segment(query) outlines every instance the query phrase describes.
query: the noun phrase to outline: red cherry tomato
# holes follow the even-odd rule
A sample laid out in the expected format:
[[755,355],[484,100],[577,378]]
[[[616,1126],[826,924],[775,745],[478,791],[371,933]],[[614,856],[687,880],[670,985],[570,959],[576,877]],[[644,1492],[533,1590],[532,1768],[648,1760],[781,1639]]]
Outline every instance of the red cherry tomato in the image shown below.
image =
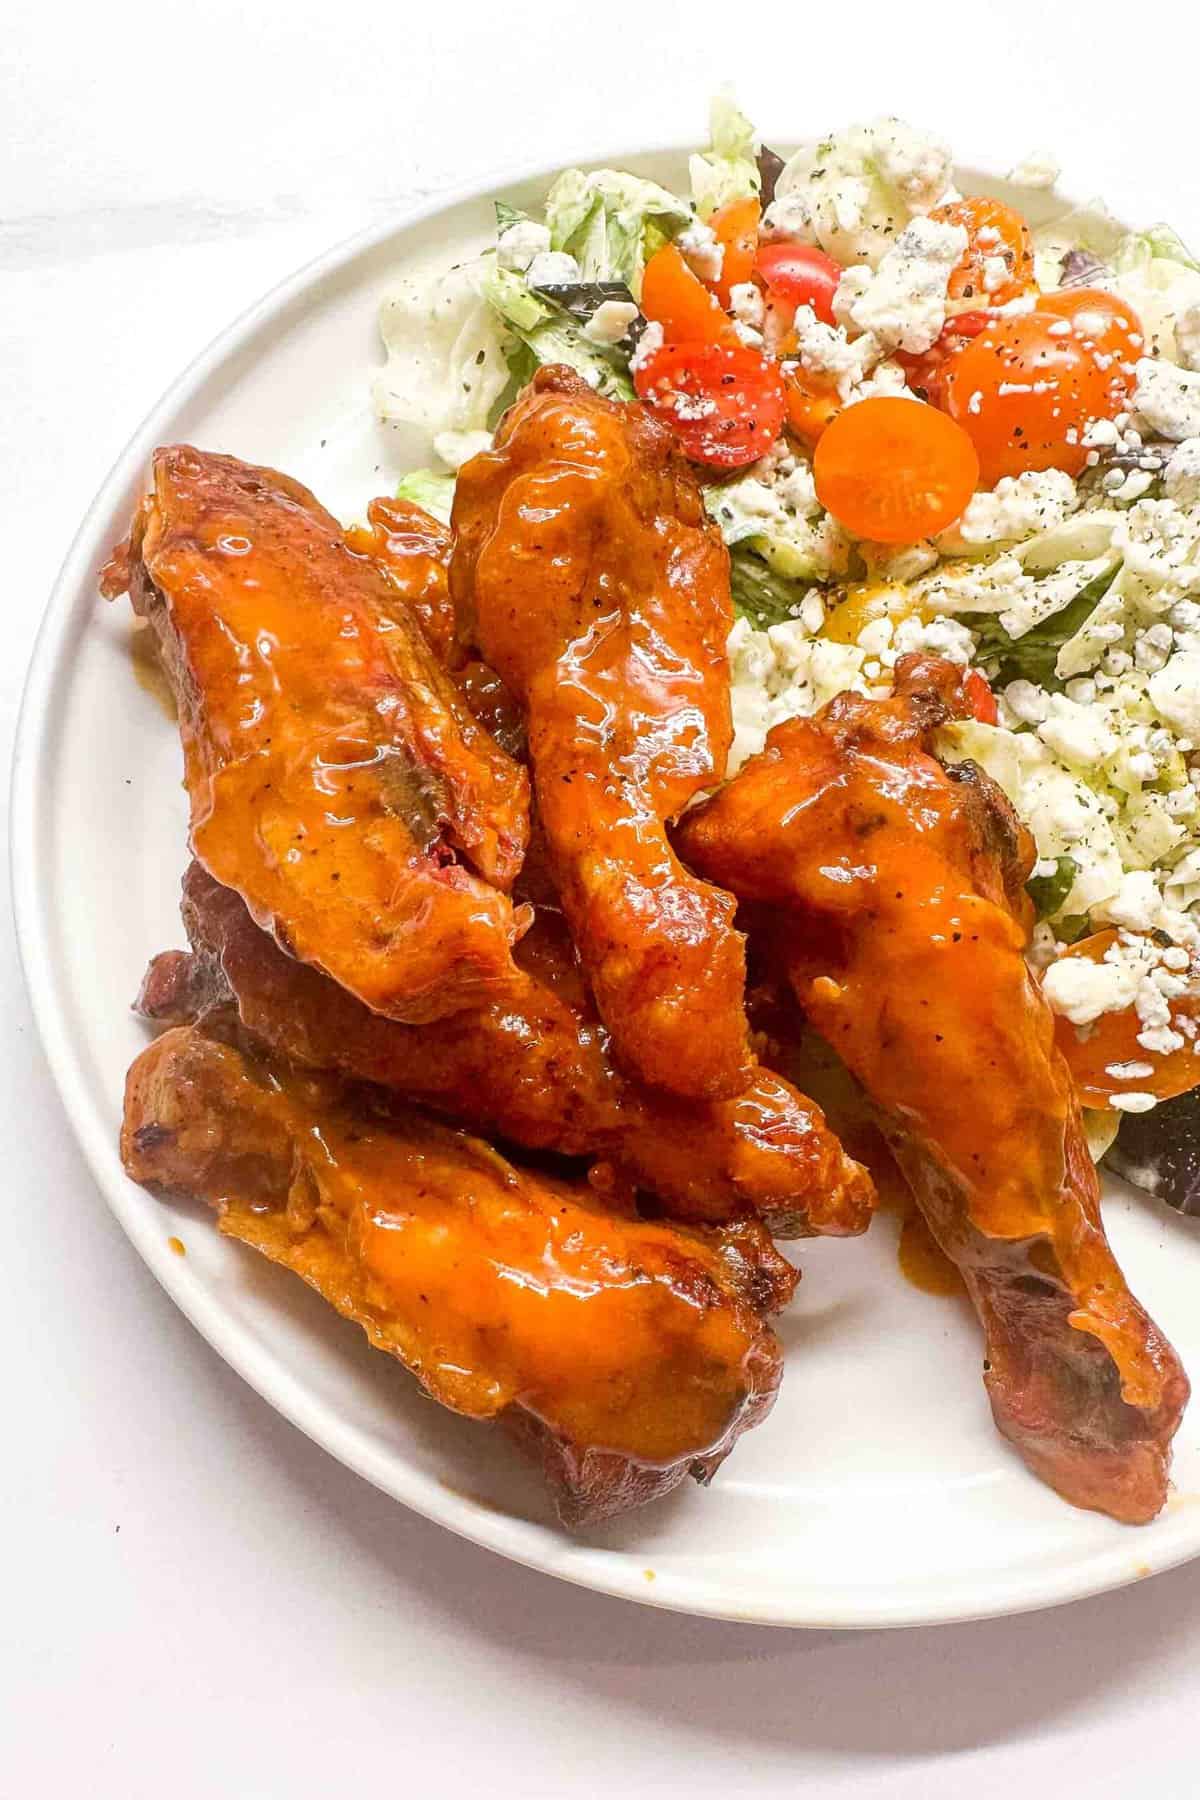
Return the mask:
[[964,679],[964,688],[972,709],[973,717],[980,722],[992,725],[998,724],[998,707],[993,693],[986,679],[980,671],[973,669],[968,671]]
[[697,344],[666,344],[648,357],[635,371],[635,387],[640,398],[673,432],[688,459],[712,467],[727,469],[743,466],[762,457],[780,435],[785,413],[784,388],[777,365],[753,349]]
[[762,244],[758,250],[757,269],[771,293],[795,308],[803,304],[811,307],[818,318],[828,324],[834,324],[833,298],[842,276],[842,269],[833,259],[815,247],[784,242]]
[[888,544],[913,543],[943,529],[961,514],[977,485],[978,461],[969,436],[944,414],[919,401],[896,396],[868,398],[845,408],[825,427],[813,455],[813,472],[817,495],[828,511],[856,536]]
[[1128,407],[1135,380],[1134,366],[1142,345],[1141,327],[1131,309],[1113,296],[1082,288],[1041,297],[1035,311],[995,318],[982,333],[955,349],[922,385],[931,399],[964,428],[977,449],[983,485],[991,487],[1002,477],[1055,467],[1077,476],[1088,464],[1084,435],[1094,420],[1111,419]]

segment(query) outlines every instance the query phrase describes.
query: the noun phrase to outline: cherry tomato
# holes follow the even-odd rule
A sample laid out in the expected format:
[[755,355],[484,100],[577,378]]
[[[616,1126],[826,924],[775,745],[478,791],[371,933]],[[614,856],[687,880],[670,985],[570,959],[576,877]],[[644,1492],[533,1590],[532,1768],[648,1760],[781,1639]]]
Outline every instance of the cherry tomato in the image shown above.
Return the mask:
[[1130,308],[1098,290],[1073,290],[1042,297],[1035,311],[995,318],[982,333],[955,349],[924,386],[931,399],[964,428],[977,449],[983,483],[990,488],[1003,476],[1056,467],[1076,476],[1087,466],[1086,429],[1097,419],[1111,419],[1127,408],[1134,385],[1133,365],[1140,348],[1141,328]]
[[666,244],[649,259],[644,271],[640,305],[645,318],[661,325],[667,343],[740,345],[734,325],[714,295],[692,271],[675,244]]
[[671,429],[689,460],[727,470],[755,461],[765,453],[779,436],[785,413],[783,385],[777,365],[752,349],[699,344],[668,344],[650,355],[635,372],[635,385],[640,398]]
[[979,463],[969,436],[949,417],[924,403],[898,396],[877,396],[849,405],[825,428],[814,453],[813,470],[817,496],[833,516],[857,536],[884,543],[910,543],[940,531],[961,514],[978,483]]
[[[947,294],[952,301],[973,301],[977,306],[1002,305],[1023,295],[1033,284],[1033,256],[1029,230],[1023,218],[1014,209],[997,200],[973,197],[938,207],[929,216],[938,222],[962,226],[968,233],[968,247],[950,277]],[[1003,265],[1003,273],[996,269],[997,257]]]
[[[1137,1040],[1144,1027],[1133,1008],[1119,1013],[1104,1013],[1081,1034],[1071,1022],[1059,1016],[1055,1022],[1056,1041],[1069,1066],[1084,1105],[1104,1108],[1115,1093],[1152,1092],[1159,1100],[1171,1098],[1200,1084],[1200,1045],[1188,1040],[1183,1048],[1165,1055],[1147,1050]],[[1068,949],[1064,955],[1102,962],[1106,952],[1117,940],[1117,931],[1109,929],[1085,938]],[[1184,996],[1172,1003],[1172,1025],[1180,1018],[1200,1020],[1200,997]],[[1150,1066],[1151,1074],[1113,1075],[1111,1069],[1123,1070],[1131,1065]]]
[[970,311],[949,319],[933,346],[925,352],[915,353],[898,350],[892,353],[905,370],[909,387],[935,405],[939,404],[939,381],[947,365],[968,340],[981,334],[993,321],[993,315],[982,311]]
[[964,680],[964,689],[975,719],[980,722],[993,726],[998,724],[998,709],[995,697],[986,679],[980,671],[971,668],[966,674]]
[[854,646],[867,625],[879,619],[889,619],[894,626],[910,616],[922,616],[921,604],[905,584],[874,581],[853,584],[845,590],[844,596],[831,607],[821,627],[819,636],[832,642]]
[[752,281],[758,247],[758,237],[761,209],[757,195],[731,201],[714,213],[709,224],[723,247],[722,272],[712,285],[722,307],[730,309],[732,288]]
[[830,422],[841,410],[841,402],[835,388],[816,383],[801,370],[797,369],[786,377],[784,387],[788,428],[809,447],[813,448]]
[[759,246],[757,264],[758,270],[772,295],[796,308],[801,304],[811,306],[818,318],[828,324],[834,324],[833,298],[842,276],[842,269],[833,259],[815,247],[785,242],[774,242]]

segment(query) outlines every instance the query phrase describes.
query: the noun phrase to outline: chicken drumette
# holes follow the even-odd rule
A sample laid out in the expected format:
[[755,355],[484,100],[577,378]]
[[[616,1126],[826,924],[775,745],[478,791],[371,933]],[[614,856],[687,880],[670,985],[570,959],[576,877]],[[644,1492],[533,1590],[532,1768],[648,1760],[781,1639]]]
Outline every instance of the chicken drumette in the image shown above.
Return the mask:
[[474,1419],[501,1421],[540,1460],[565,1524],[590,1524],[666,1493],[690,1474],[706,1482],[740,1435],[770,1410],[781,1371],[780,1347],[764,1320],[789,1298],[796,1276],[754,1221],[710,1233],[643,1219],[615,1196],[602,1201],[586,1186],[518,1169],[480,1141],[407,1112],[379,1115],[369,1105],[195,1029],[168,1031],[136,1059],[127,1081],[122,1155],[132,1179],[216,1206],[222,1230],[297,1273],[415,1375],[431,1398]]

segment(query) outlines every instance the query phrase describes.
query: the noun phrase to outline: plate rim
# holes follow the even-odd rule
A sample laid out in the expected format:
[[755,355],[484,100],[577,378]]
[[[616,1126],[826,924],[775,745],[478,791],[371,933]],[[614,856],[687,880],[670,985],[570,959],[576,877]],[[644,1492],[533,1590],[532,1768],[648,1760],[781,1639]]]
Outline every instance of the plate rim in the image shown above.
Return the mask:
[[[660,1569],[649,1583],[635,1553],[586,1546],[586,1559],[578,1561],[579,1540],[542,1533],[533,1545],[523,1542],[526,1522],[478,1505],[360,1439],[274,1355],[192,1279],[186,1265],[144,1221],[135,1198],[142,1191],[125,1177],[91,1095],[67,1025],[68,1010],[53,956],[47,887],[37,878],[47,850],[37,802],[41,752],[54,732],[75,640],[85,628],[95,602],[86,579],[112,541],[112,522],[122,496],[143,474],[164,426],[256,335],[322,282],[398,235],[463,205],[485,202],[506,186],[551,179],[568,161],[517,163],[413,201],[307,260],[232,319],[180,372],[146,414],[112,464],[72,538],[47,599],[26,675],[14,736],[10,789],[10,881],[20,965],[44,1056],[67,1121],[105,1203],[152,1274],[210,1347],[276,1411],[339,1462],[409,1509],[479,1546],[529,1568],[592,1591],[691,1616],[798,1629],[878,1629],[950,1624],[1040,1610],[1117,1589],[1200,1556],[1200,1514],[1193,1535],[1135,1559],[1138,1537],[1094,1551],[1081,1563],[1018,1583],[993,1575],[972,1584],[972,1601],[920,1605],[920,1590],[876,1590],[875,1600],[805,1584],[802,1613],[790,1584],[781,1583],[778,1598],[758,1598],[740,1604],[679,1573]],[[611,166],[663,155],[686,157],[696,146],[670,141],[570,156],[569,161]],[[956,171],[970,166],[996,185],[1004,181],[983,163],[956,159]],[[1065,211],[1073,199],[1055,189]]]

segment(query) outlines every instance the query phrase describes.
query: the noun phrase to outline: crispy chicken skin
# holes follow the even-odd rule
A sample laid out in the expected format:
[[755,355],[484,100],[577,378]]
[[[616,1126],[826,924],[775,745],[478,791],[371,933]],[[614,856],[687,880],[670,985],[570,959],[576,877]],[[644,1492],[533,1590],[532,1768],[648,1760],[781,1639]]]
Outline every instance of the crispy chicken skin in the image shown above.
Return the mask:
[[813,719],[786,721],[722,793],[686,818],[677,841],[689,862],[760,909],[759,918],[809,1020],[830,1041],[879,1107],[887,1136],[937,1240],[961,1271],[986,1333],[985,1380],[997,1424],[1037,1474],[1071,1502],[1134,1524],[1154,1518],[1165,1500],[1171,1441],[1188,1396],[1188,1381],[1172,1349],[1127,1288],[1102,1231],[1097,1175],[1085,1148],[1079,1108],[1065,1062],[1055,1049],[1051,1014],[1023,957],[1031,919],[1023,885],[1033,858],[1032,844],[1000,793],[976,767],[944,768],[931,753],[935,727],[969,711],[954,664],[908,657],[898,664],[896,697],[881,703],[843,694]]
[[242,1026],[254,1037],[303,1067],[334,1070],[396,1091],[479,1129],[530,1148],[598,1159],[657,1197],[668,1214],[696,1221],[721,1222],[754,1211],[780,1236],[855,1234],[868,1224],[874,1195],[865,1172],[847,1157],[816,1108],[779,1077],[763,1070],[745,1093],[728,1102],[684,1102],[631,1083],[616,1066],[573,959],[563,920],[548,907],[539,907],[533,927],[517,947],[518,976],[502,999],[450,1019],[413,1028],[375,1016],[326,977],[286,956],[254,923],[241,900],[194,864],[184,879],[183,916],[193,952],[167,952],[152,962],[137,1005],[145,1015],[163,1023],[191,1022],[236,1001]]
[[375,562],[352,551],[337,523],[301,485],[273,471],[181,446],[155,453],[153,490],[137,513],[130,540],[105,571],[104,592],[128,591],[135,609],[154,624],[177,696],[195,854],[294,955],[323,969],[375,1011],[412,1022],[451,1013],[496,988],[512,973],[511,946],[522,924],[505,892],[520,866],[528,831],[527,775],[481,730]]
[[409,1113],[383,1118],[277,1066],[261,1068],[240,1048],[187,1028],[169,1031],[140,1055],[127,1077],[122,1157],[133,1180],[215,1205],[222,1230],[299,1274],[382,1349],[411,1369],[429,1396],[472,1419],[504,1421],[542,1463],[564,1524],[589,1525],[670,1491],[690,1473],[707,1481],[740,1434],[769,1411],[780,1376],[781,1351],[764,1318],[790,1298],[795,1275],[756,1224],[703,1233],[640,1218],[579,1185],[519,1170],[479,1140]]
[[466,637],[524,706],[536,796],[557,888],[599,1010],[622,1062],[649,1084],[693,1098],[733,1097],[747,1085],[752,1066],[743,1002],[745,945],[733,926],[734,900],[681,868],[664,829],[698,792],[721,780],[732,735],[726,641],[732,622],[727,553],[669,433],[639,407],[606,401],[569,370],[547,367],[505,417],[492,451],[472,459],[460,472],[456,489],[451,591]]

